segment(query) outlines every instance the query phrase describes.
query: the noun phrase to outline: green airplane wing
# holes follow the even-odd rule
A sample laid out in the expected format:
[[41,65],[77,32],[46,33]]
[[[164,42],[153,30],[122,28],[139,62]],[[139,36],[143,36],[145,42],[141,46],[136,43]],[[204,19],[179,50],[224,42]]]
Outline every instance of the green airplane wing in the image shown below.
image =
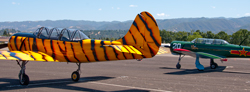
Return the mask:
[[205,58],[218,59],[226,58],[227,57],[212,54],[207,53],[203,52],[195,52],[185,49],[174,49],[174,51],[181,53],[185,55],[189,55],[193,57],[196,57],[198,54],[200,58]]

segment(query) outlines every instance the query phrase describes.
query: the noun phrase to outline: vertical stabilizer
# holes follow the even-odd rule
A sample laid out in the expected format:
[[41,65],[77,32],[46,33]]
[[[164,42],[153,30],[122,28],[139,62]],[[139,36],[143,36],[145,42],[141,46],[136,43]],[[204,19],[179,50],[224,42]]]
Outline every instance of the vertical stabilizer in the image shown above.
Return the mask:
[[158,51],[160,46],[161,46],[161,39],[159,29],[155,19],[153,17],[150,13],[146,12],[141,12],[141,13],[137,15],[130,28],[127,34],[122,38],[116,41],[122,42],[125,45],[132,45],[136,47],[141,50],[144,54],[145,57],[148,58],[152,57],[156,55]]

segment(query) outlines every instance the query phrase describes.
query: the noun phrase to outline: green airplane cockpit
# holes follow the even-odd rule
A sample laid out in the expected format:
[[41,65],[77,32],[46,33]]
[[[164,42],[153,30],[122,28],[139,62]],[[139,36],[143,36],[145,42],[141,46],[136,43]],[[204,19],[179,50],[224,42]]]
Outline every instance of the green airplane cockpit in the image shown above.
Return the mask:
[[192,39],[191,43],[206,44],[214,44],[219,45],[226,44],[230,44],[226,41],[221,39],[216,39],[202,38],[197,38],[193,40]]

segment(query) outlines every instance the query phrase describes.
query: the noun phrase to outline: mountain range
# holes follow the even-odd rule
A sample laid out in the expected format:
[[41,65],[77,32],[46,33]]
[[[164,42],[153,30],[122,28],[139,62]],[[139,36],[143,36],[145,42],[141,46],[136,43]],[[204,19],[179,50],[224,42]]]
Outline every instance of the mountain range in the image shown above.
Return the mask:
[[[207,31],[212,31],[213,33],[217,33],[220,31],[224,31],[228,33],[228,34],[232,34],[240,29],[245,29],[250,30],[250,17],[232,18],[226,18],[222,17],[214,18],[208,18],[203,17],[199,18],[187,18],[167,19],[156,19],[158,25],[160,30],[164,29],[168,31],[181,31],[200,30],[204,32]],[[58,20],[54,21],[48,20],[44,20],[46,21],[32,21],[12,22],[0,22],[0,29],[9,28],[11,28],[22,31],[31,32],[35,31],[38,28],[44,26],[49,27],[68,28],[84,30],[128,30],[130,27],[133,21],[131,20],[121,22],[119,21],[115,21],[107,22],[109,21],[98,22],[94,21],[78,20]]]

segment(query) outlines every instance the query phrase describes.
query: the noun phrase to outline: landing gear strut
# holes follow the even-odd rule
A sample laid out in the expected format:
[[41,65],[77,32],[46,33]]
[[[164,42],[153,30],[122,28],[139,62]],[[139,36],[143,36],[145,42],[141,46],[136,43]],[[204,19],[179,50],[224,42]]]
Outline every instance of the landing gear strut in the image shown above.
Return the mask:
[[80,78],[80,73],[79,75],[80,67],[81,63],[76,63],[78,67],[78,69],[72,73],[71,78],[73,81],[77,82]]
[[186,55],[181,56],[181,53],[179,56],[178,63],[176,64],[176,68],[179,69],[181,68],[181,63],[180,65],[181,59]]
[[[29,62],[27,61],[22,61],[16,60],[18,65],[22,68],[21,69],[18,76],[19,78],[19,83],[22,85],[28,85],[29,83],[29,79],[28,75],[25,74],[25,69],[26,69],[25,65]],[[22,64],[19,63],[22,62]]]
[[218,66],[218,64],[213,61],[215,60],[211,59],[210,60],[210,68],[212,69],[216,69]]
[[204,71],[204,66],[201,64],[200,63],[199,58],[199,54],[196,54],[196,62],[195,60],[196,68],[200,71]]

